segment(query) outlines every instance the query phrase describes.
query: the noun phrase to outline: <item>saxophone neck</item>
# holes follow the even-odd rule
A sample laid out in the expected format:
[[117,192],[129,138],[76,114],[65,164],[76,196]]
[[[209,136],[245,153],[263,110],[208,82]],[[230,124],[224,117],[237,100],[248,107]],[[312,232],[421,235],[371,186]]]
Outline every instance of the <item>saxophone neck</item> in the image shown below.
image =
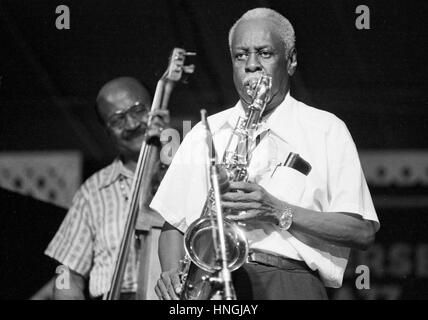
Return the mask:
[[258,108],[251,106],[249,108],[246,117],[247,119],[245,127],[245,129],[250,130],[257,130],[257,128],[260,122],[262,113],[263,111],[262,109],[257,107]]

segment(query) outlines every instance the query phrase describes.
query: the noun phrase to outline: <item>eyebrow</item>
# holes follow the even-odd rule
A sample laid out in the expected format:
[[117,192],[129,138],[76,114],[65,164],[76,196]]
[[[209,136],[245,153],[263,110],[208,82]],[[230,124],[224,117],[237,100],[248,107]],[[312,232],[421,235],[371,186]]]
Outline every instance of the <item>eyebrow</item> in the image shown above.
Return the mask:
[[[266,45],[262,45],[258,46],[255,47],[256,50],[266,49],[270,49],[274,50],[274,49],[271,45],[267,44]],[[236,47],[233,47],[232,50],[249,50],[249,48],[245,46],[240,46]]]

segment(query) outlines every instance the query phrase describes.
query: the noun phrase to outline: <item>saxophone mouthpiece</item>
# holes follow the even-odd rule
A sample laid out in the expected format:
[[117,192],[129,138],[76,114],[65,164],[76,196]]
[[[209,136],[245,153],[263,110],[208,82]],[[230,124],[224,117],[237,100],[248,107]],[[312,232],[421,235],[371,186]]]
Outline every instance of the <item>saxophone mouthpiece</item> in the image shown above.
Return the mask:
[[255,92],[259,79],[257,78],[253,78],[249,80],[247,86],[247,94],[252,98],[254,98],[255,94]]

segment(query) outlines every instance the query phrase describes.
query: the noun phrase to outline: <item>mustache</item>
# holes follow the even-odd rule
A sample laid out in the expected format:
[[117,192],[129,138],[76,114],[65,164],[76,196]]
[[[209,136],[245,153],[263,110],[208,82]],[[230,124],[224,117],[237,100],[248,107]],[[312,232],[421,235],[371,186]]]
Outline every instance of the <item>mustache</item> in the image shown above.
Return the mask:
[[121,135],[121,138],[125,140],[131,140],[137,137],[139,137],[145,134],[147,127],[143,124],[140,125],[134,129],[130,130],[124,130]]

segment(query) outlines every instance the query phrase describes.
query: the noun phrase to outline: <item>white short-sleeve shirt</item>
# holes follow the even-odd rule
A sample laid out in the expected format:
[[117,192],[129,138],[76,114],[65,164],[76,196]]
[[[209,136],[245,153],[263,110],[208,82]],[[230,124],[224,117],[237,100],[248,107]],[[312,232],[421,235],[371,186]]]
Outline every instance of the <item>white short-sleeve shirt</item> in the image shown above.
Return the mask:
[[[306,105],[294,99],[288,94],[284,100],[259,128],[261,139],[252,153],[251,161],[248,168],[249,180],[259,184],[276,197],[291,204],[320,212],[346,212],[358,214],[365,219],[374,221],[378,230],[379,222],[361,166],[355,145],[345,123],[332,114]],[[191,131],[182,142],[150,206],[157,211],[172,225],[184,232],[191,223],[200,216],[207,196],[207,151],[204,131],[199,123]],[[308,237],[303,242],[297,239],[289,232],[280,230],[274,225],[259,225],[255,224],[245,229],[250,248],[273,253],[297,260],[303,260],[313,270],[317,270],[325,285],[329,287],[340,287],[350,252],[349,248],[334,245],[318,238]],[[211,116],[208,120],[213,136],[214,146],[221,159],[232,131],[239,117],[245,114],[239,101],[234,107]],[[284,162],[290,152],[297,153],[311,165],[312,169],[307,176],[292,168],[277,165]]]

